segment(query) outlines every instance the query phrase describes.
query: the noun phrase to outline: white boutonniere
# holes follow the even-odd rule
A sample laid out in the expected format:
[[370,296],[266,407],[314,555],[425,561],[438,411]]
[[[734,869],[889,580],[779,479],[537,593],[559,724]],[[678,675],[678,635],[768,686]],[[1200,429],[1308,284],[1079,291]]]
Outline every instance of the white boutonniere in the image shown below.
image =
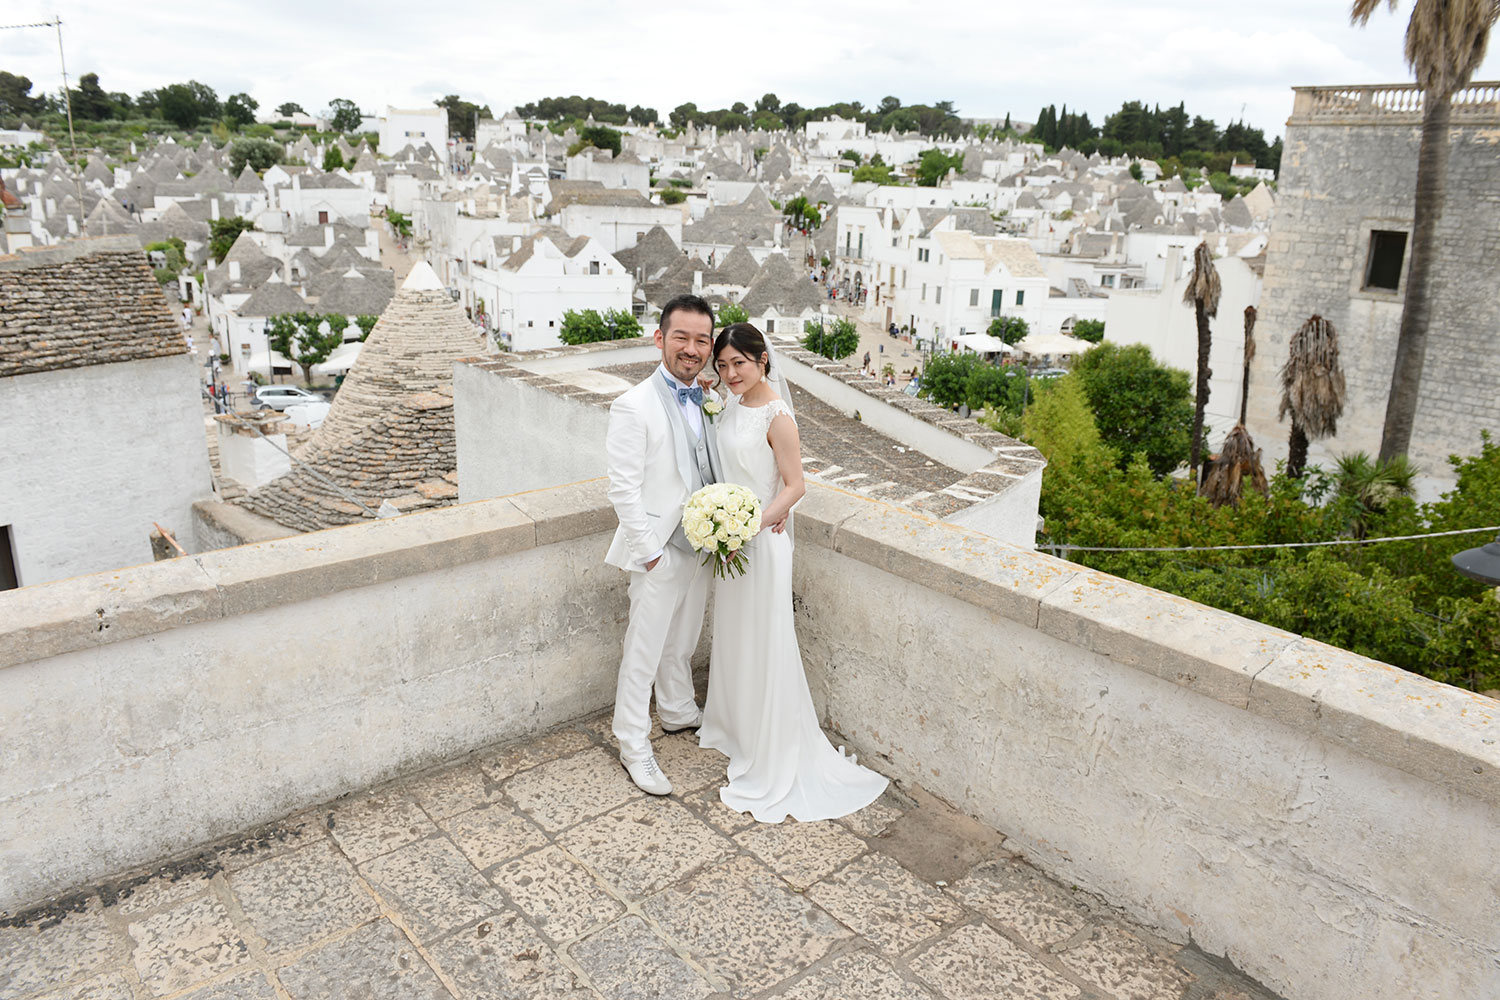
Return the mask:
[[721,413],[724,407],[722,403],[715,398],[710,396],[706,396],[701,406],[703,412],[705,416],[711,423],[718,414]]

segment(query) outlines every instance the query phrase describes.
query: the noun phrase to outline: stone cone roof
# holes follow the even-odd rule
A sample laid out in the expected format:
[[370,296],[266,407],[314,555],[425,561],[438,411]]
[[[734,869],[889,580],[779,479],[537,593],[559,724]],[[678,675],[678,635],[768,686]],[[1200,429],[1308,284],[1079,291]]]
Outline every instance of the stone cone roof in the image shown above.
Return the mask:
[[745,245],[736,245],[718,266],[718,277],[727,282],[747,286],[751,284],[760,271],[760,266]]
[[302,449],[291,471],[235,501],[290,528],[307,531],[368,519],[387,502],[398,512],[449,504],[458,500],[451,372],[455,360],[481,352],[483,344],[428,265],[419,262],[376,325],[345,380],[323,424]]
[[820,286],[812,284],[805,275],[799,275],[783,253],[769,255],[741,302],[751,317],[759,317],[772,308],[783,315],[799,314],[810,308],[816,310],[822,303]]
[[339,391],[324,423],[307,445],[304,460],[316,461],[317,456],[338,451],[412,393],[428,393],[451,386],[454,361],[483,352],[483,344],[460,307],[450,297],[428,265],[419,262],[384,311]]

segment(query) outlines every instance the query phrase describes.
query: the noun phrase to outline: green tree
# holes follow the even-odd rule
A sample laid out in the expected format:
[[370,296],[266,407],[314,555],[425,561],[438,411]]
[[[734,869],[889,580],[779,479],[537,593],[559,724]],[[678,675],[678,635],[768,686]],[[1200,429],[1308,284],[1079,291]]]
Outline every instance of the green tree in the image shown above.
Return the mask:
[[642,326],[630,311],[608,309],[601,313],[592,309],[565,311],[558,336],[566,344],[573,345],[603,341],[624,339],[641,336]]
[[[1438,248],[1437,223],[1446,201],[1452,95],[1467,84],[1484,59],[1490,30],[1500,16],[1500,4],[1492,0],[1415,0],[1406,36],[1405,57],[1423,92],[1423,115],[1417,169],[1408,270],[1404,286],[1403,308],[1380,448],[1382,461],[1408,452],[1418,402],[1432,308],[1432,262]],[[1351,20],[1364,25],[1382,4],[1381,0],[1352,0]],[[1395,0],[1385,3],[1394,10]]]
[[114,104],[99,84],[98,73],[85,73],[79,79],[79,87],[69,92],[73,115],[77,119],[92,121],[100,121],[113,117],[115,109]]
[[241,128],[253,124],[255,120],[255,112],[259,106],[255,99],[244,93],[237,93],[229,97],[224,104],[224,117],[236,127]]
[[232,174],[239,175],[247,164],[258,173],[262,173],[271,166],[281,162],[284,157],[284,149],[280,143],[264,139],[245,138],[236,140],[230,145],[230,161]]
[[675,187],[669,187],[659,192],[660,201],[665,205],[673,205],[680,204],[686,200],[687,196],[685,192]]
[[219,102],[213,89],[196,81],[168,85],[156,92],[155,103],[157,113],[165,120],[184,129],[195,129],[202,120],[217,118],[219,113]]
[[583,128],[579,134],[581,143],[603,150],[607,150],[615,155],[619,155],[622,149],[622,133],[612,128],[602,125],[596,125]]
[[857,167],[853,173],[852,178],[855,183],[874,183],[882,185],[899,186],[900,182],[892,173],[891,168],[885,165],[876,165],[872,163]]
[[987,331],[988,335],[1001,339],[1006,345],[1014,345],[1029,335],[1029,326],[1025,320],[1015,316],[1001,316],[993,319],[990,324]]
[[856,324],[846,317],[839,317],[830,323],[824,324],[811,320],[805,322],[802,346],[808,350],[834,360],[840,360],[855,353],[859,347],[859,336]]
[[312,367],[325,361],[343,342],[343,334],[349,319],[343,316],[319,316],[304,312],[274,316],[268,320],[265,331],[270,349],[302,368],[304,383],[310,384],[312,380]]
[[294,114],[307,114],[305,110],[299,103],[293,102],[284,102],[275,109],[277,114],[286,118],[290,118]]
[[165,267],[154,269],[154,274],[160,284],[164,285],[177,279],[180,273],[187,265],[185,253],[185,241],[176,237],[171,237],[166,240],[147,244],[143,249],[148,255],[153,252],[161,252],[165,258]]
[[946,177],[950,169],[962,170],[964,159],[962,153],[950,155],[944,153],[939,149],[933,148],[920,153],[917,171],[918,186],[935,187]]
[[721,328],[737,323],[749,322],[749,315],[745,308],[739,303],[730,302],[720,305],[716,312],[716,325]]
[[755,102],[755,110],[758,112],[768,112],[772,114],[776,114],[780,111],[781,107],[780,101],[776,94],[768,92]]
[[841,152],[840,157],[841,159],[852,162],[856,167],[862,164],[863,160],[862,154],[856,150],[846,149]]
[[40,110],[43,102],[30,94],[33,84],[31,80],[25,76],[0,70],[0,114],[17,117],[34,114]]
[[673,128],[683,129],[690,124],[702,124],[702,114],[694,103],[687,102],[673,109],[669,114],[669,122]]
[[448,127],[450,136],[474,141],[476,133],[476,118],[493,118],[489,105],[481,105],[462,99],[459,95],[451,94],[433,102],[438,106],[446,108],[448,112]]
[[385,215],[387,220],[398,235],[409,238],[412,234],[412,224],[409,216],[392,209],[387,208]]
[[328,109],[331,127],[338,132],[347,133],[357,131],[364,117],[357,104],[350,100],[342,98],[335,98],[329,102]]
[[360,315],[355,317],[355,322],[361,331],[360,340],[362,342],[367,341],[379,318],[378,316],[368,315]]
[[938,406],[954,407],[967,402],[970,376],[983,362],[977,355],[966,353],[949,353],[935,356],[928,360],[922,372],[920,394]]
[[1022,418],[1023,438],[1038,448],[1047,459],[1049,469],[1055,474],[1104,455],[1106,462],[1114,458],[1101,452],[1103,445],[1080,378],[1076,375],[1070,374],[1060,378],[1036,381],[1033,400]]
[[208,249],[216,262],[221,263],[241,233],[255,229],[254,221],[238,216],[214,219],[209,222],[211,236]]
[[628,115],[630,121],[643,126],[657,123],[659,119],[656,109],[636,105],[629,110]]
[[1159,364],[1144,345],[1121,346],[1103,342],[1076,358],[1073,370],[1081,381],[1103,443],[1115,451],[1122,466],[1128,465],[1135,453],[1142,451],[1151,470],[1157,476],[1167,475],[1188,460],[1193,416],[1193,398],[1187,373]]
[[337,145],[330,143],[324,155],[322,163],[322,171],[331,172],[342,168],[346,165],[343,155]]
[[1097,344],[1103,340],[1105,328],[1105,321],[1089,319],[1080,319],[1075,322],[1073,329],[1073,336],[1090,343]]

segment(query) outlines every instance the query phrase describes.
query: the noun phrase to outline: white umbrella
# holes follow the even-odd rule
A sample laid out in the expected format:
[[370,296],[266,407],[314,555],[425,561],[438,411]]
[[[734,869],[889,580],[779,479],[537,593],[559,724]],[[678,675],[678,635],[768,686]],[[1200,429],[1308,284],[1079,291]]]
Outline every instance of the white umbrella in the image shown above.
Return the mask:
[[363,343],[358,341],[353,341],[342,344],[332,352],[327,360],[312,367],[313,373],[326,375],[347,371],[353,366],[359,355]]
[[1014,352],[1012,347],[1004,343],[1001,339],[985,333],[963,334],[955,339],[960,346],[977,353],[986,354],[996,353],[1009,354]]
[[1046,334],[1028,336],[1014,346],[1022,352],[1030,356],[1051,355],[1075,355],[1088,349],[1093,345],[1088,342],[1060,334],[1044,335]]

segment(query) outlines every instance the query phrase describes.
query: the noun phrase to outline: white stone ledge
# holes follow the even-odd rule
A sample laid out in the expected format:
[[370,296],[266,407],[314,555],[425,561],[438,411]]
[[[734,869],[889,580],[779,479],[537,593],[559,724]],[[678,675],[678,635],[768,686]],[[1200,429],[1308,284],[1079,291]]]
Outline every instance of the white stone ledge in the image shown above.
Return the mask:
[[611,529],[615,523],[603,479],[341,527],[13,590],[0,593],[0,669],[57,655],[153,634],[205,621],[261,610],[428,571],[542,546]]

